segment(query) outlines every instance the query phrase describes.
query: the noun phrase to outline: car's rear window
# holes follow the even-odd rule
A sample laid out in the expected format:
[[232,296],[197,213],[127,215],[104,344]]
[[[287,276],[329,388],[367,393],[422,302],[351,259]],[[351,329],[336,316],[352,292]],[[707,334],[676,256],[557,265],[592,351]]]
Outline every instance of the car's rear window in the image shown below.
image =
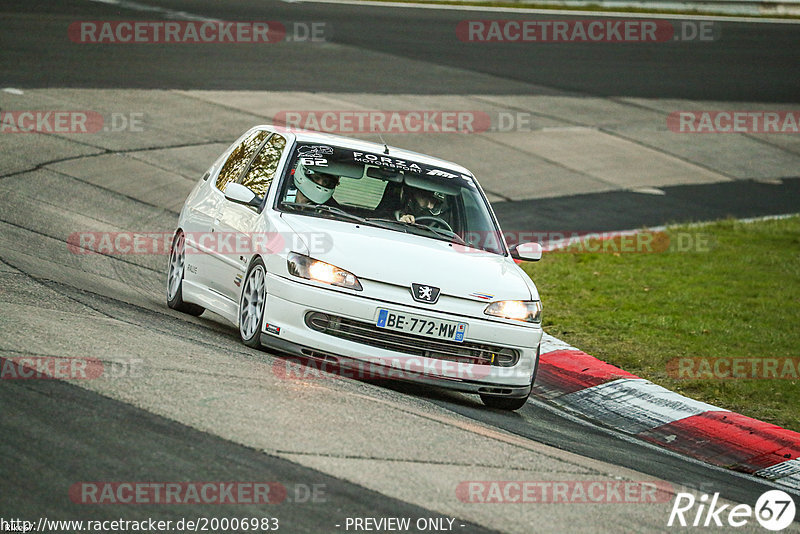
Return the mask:
[[366,177],[359,179],[355,179],[346,177],[342,177],[334,193],[333,197],[338,203],[343,205],[374,210],[382,200],[387,183],[386,181]]

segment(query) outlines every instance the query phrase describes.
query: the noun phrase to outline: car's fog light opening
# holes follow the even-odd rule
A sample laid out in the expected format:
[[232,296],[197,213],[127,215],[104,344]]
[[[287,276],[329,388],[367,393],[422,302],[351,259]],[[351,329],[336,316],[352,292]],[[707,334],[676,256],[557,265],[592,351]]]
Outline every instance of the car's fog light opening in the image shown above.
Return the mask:
[[308,327],[314,330],[323,332],[329,327],[330,321],[330,316],[326,314],[318,312],[308,312],[305,317],[305,322]]
[[515,365],[519,358],[517,351],[509,348],[504,348],[493,354],[491,364],[502,367],[511,367]]

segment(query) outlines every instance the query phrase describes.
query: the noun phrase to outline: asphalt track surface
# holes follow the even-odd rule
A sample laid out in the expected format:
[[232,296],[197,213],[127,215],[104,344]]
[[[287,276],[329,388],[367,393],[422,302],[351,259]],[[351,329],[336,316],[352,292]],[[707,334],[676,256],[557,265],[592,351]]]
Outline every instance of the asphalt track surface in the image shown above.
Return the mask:
[[[655,196],[629,191],[616,191],[543,199],[535,199],[510,202],[494,202],[493,206],[505,229],[522,228],[534,228],[543,232],[611,232],[681,223],[722,219],[730,217],[745,218],[796,213],[800,207],[800,178],[785,178],[778,184],[767,184],[749,179],[718,184],[680,185],[661,188],[665,194]],[[614,209],[597,209],[601,206]]]
[[[232,481],[282,481],[287,493],[278,515],[284,526],[294,532],[335,531],[337,513],[344,509],[352,516],[409,517],[414,521],[435,515],[419,507],[382,496],[358,486],[302,467],[295,464],[175,423],[60,381],[35,381],[0,388],[3,411],[1,452],[4,459],[0,472],[3,478],[3,517],[78,517],[88,520],[143,520],[149,517],[177,521],[185,517],[209,517],[208,505],[151,506],[145,511],[132,511],[129,505],[113,504],[86,511],[86,506],[64,499],[53,499],[54,495],[65,496],[75,481],[106,480],[111,465],[119,480],[164,481],[197,480]],[[264,505],[221,504],[212,511],[215,517],[265,517]],[[462,532],[492,532],[462,521]],[[324,488],[325,495],[313,492],[315,488]],[[34,480],[29,474],[40,472]]]
[[[797,102],[798,30],[792,26],[725,23],[719,44],[702,48],[691,42],[663,47],[612,45],[598,49],[554,45],[541,49],[463,45],[445,36],[460,19],[477,17],[449,11],[354,7],[349,5],[266,2],[157,2],[160,7],[228,20],[324,20],[334,28],[333,42],[349,45],[348,67],[324,47],[263,50],[232,45],[203,50],[155,45],[145,48],[64,46],[58,38],[71,21],[160,17],[96,2],[60,3],[11,1],[3,3],[2,12],[12,14],[0,35],[3,86],[26,88],[244,89],[443,94],[459,92],[459,79],[440,79],[428,72],[401,72],[369,60],[370,69],[356,69],[361,53],[378,52],[493,75],[492,83],[470,87],[471,93],[506,94],[522,90],[540,94],[656,97],[724,101]],[[219,435],[201,424],[195,427],[156,414],[134,402],[122,402],[100,392],[57,381],[4,381],[0,386],[0,517],[109,519],[157,516],[161,519],[209,515],[208,507],[86,507],[70,502],[65,492],[77,480],[280,480],[286,485],[324,483],[330,498],[320,503],[287,503],[275,511],[289,532],[330,532],[343,516],[437,517],[436,512]],[[115,321],[179,337],[187,351],[205,349],[240,362],[271,362],[276,356],[247,350],[238,345],[235,329],[209,318],[189,319],[166,310],[158,294],[164,278],[159,263],[109,259],[114,278],[131,287],[117,295],[118,286],[61,260],[63,244],[47,237],[47,225],[63,221],[49,211],[24,222],[8,214],[35,210],[31,192],[22,191],[4,206],[4,231],[32,242],[29,250],[4,253],[2,266],[4,301],[62,313],[84,313],[100,322]],[[511,435],[671,482],[676,486],[719,492],[727,499],[751,503],[770,486],[764,481],[700,464],[562,414],[535,399],[514,415],[487,410],[467,396],[399,384],[368,386],[356,382],[339,386],[349,395],[405,401],[406,397]],[[759,216],[798,211],[798,182],[789,177],[778,186],[749,181],[695,186],[674,186],[666,197],[615,192],[537,200],[538,220],[515,221],[515,202],[495,206],[505,226],[537,224],[536,228],[611,230],[723,216]],[[151,208],[104,189],[92,189],[85,199],[86,212],[141,214]],[[4,357],[29,353],[14,341],[26,318],[3,323]],[[266,513],[237,505],[234,509],[216,508],[210,513],[218,517]],[[35,345],[56,354],[60,340],[39,332]],[[107,343],[141,345],[145,341],[110,332]],[[166,210],[141,216],[167,224],[177,213]],[[485,528],[463,520],[462,532],[485,532]],[[596,208],[601,203],[618,206],[613,216]],[[611,530],[612,520],[604,517],[597,530]]]
[[[660,43],[548,44],[534,49],[523,43],[464,43],[453,37],[459,20],[489,18],[561,20],[566,16],[505,14],[501,17],[463,11],[399,9],[336,4],[265,2],[250,0],[223,3],[212,0],[166,0],[153,4],[174,11],[223,20],[299,22],[314,21],[327,23],[333,42],[351,47],[349,54],[320,47],[308,52],[301,47],[259,47],[228,45],[205,48],[201,54],[192,46],[179,47],[155,44],[147,47],[64,45],[63,36],[69,24],[77,20],[112,20],[127,16],[143,20],[159,19],[159,13],[125,10],[101,2],[59,3],[11,0],[4,2],[4,12],[26,14],[7,26],[1,36],[4,79],[6,86],[180,89],[290,90],[431,94],[475,93],[506,94],[523,91],[528,94],[568,93],[614,97],[631,96],[704,100],[796,103],[799,95],[796,68],[800,61],[796,25],[757,25],[742,23],[723,23],[716,41]],[[366,57],[366,52],[382,52],[396,57],[492,75],[500,79],[467,87],[456,76],[442,79],[434,68],[412,72],[394,68],[391,60],[376,64]]]

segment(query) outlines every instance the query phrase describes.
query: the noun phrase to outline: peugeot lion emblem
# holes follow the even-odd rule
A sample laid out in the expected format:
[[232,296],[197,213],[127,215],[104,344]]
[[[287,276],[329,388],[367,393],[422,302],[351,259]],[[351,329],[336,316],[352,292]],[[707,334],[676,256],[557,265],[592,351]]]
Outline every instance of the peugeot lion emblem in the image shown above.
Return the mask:
[[427,285],[412,283],[411,290],[412,297],[416,301],[429,304],[433,304],[437,302],[440,292],[439,288]]

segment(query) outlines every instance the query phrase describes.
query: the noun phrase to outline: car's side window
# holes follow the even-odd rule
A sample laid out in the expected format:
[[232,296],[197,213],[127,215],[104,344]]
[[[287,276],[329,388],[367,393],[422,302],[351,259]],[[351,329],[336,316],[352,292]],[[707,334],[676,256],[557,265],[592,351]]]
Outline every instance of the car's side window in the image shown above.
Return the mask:
[[266,131],[255,131],[234,149],[221,169],[216,182],[216,186],[220,191],[224,191],[227,184],[238,179],[252,158],[255,153],[270,133]]
[[464,217],[465,221],[469,223],[469,226],[463,229],[469,244],[477,248],[481,248],[481,236],[485,239],[491,234],[494,227],[492,222],[482,215],[483,213],[478,204],[478,197],[472,194],[468,193],[468,189],[464,188],[461,196],[463,203]]
[[283,152],[286,146],[286,139],[278,134],[274,134],[269,139],[253,161],[246,173],[241,179],[239,183],[249,188],[260,197],[265,197],[273,180],[280,160]]

